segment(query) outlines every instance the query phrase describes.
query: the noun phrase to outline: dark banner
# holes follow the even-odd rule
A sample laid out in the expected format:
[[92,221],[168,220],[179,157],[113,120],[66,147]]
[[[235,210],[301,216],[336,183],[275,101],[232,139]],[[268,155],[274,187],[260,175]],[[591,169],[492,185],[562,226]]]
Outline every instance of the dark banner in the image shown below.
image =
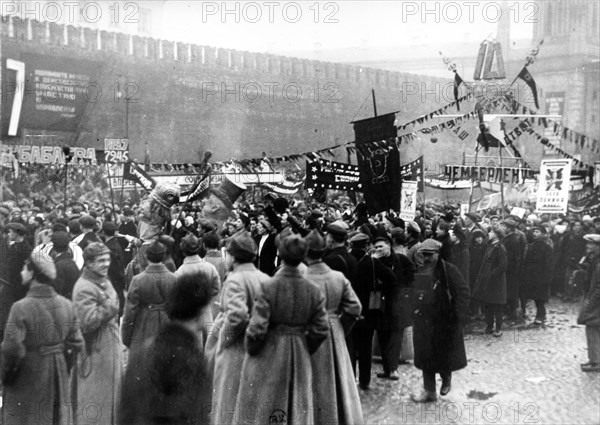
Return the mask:
[[396,112],[375,117],[352,122],[354,126],[355,140],[357,145],[368,142],[379,141],[386,140],[397,136],[397,129],[394,124],[396,117]]
[[417,159],[407,164],[401,166],[400,172],[402,180],[413,181],[417,181],[417,189],[419,193],[424,191],[424,177],[423,166],[423,155]]
[[123,178],[129,180],[139,183],[145,190],[150,191],[156,186],[155,180],[150,176],[138,165],[134,163],[128,162],[124,164],[123,174]]
[[87,107],[99,101],[103,94],[97,78],[101,69],[101,63],[87,60],[22,53],[2,57],[2,111],[1,136],[20,136],[23,128],[50,131],[75,132]]
[[320,159],[313,162],[307,161],[306,166],[307,173],[306,182],[307,188],[314,188],[353,191],[360,191],[362,186],[359,180],[359,170],[358,166],[337,162]]

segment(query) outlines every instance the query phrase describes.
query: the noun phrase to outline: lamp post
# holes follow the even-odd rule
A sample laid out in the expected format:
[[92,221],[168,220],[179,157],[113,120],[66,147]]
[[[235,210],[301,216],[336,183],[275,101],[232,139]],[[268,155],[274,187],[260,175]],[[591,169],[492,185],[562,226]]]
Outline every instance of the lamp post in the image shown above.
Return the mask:
[[71,153],[70,147],[66,145],[63,148],[63,153],[65,158],[64,167],[64,202],[64,208],[66,212],[67,204],[67,196],[68,174],[68,165],[71,161],[73,158],[73,153]]

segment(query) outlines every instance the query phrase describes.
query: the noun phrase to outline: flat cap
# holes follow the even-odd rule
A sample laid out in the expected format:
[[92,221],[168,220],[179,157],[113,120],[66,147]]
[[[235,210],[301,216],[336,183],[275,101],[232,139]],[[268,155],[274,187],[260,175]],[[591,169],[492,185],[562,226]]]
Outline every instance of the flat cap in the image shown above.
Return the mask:
[[79,218],[79,222],[83,228],[93,228],[96,224],[96,219],[89,215],[84,215]]
[[428,238],[422,242],[420,249],[421,252],[424,252],[439,253],[439,252],[441,248],[442,244],[434,239]]
[[353,236],[349,241],[354,247],[366,245],[368,244],[370,239],[369,236],[361,232]]
[[547,234],[547,230],[545,226],[535,226],[534,225],[533,230],[537,230],[544,234]]
[[333,222],[327,226],[327,232],[335,236],[342,237],[346,237],[348,233],[348,230],[338,222]]
[[102,230],[106,235],[110,236],[114,235],[117,229],[117,227],[115,223],[111,221],[104,221],[102,225]]
[[465,216],[472,220],[474,222],[479,222],[480,220],[479,216],[475,213],[474,213],[468,212],[470,213],[466,213]]
[[22,223],[16,222],[11,222],[6,225],[6,228],[12,230],[18,234],[23,236],[26,232],[26,228]]

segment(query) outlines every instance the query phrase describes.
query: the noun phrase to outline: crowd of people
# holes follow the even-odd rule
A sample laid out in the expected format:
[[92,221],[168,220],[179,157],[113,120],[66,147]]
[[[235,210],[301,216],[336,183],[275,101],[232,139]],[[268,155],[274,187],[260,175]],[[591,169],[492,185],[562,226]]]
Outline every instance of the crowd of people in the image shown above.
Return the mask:
[[[414,366],[423,372],[423,388],[411,395],[415,402],[437,401],[436,374],[441,376],[440,396],[446,396],[452,389],[452,372],[468,366],[463,334],[466,322],[483,321],[490,337],[501,338],[505,321],[543,327],[547,318],[546,305],[551,295],[582,302],[578,323],[586,326],[589,362],[580,366],[583,372],[600,372],[600,217],[525,213],[521,218],[501,210],[461,215],[459,205],[437,205],[420,208],[413,220],[404,221],[396,213],[369,214],[365,203],[298,201],[267,194],[259,203],[239,202],[231,206],[225,221],[211,220],[202,202],[182,208],[157,200],[168,213],[161,222],[144,220],[145,204],[76,202],[67,205],[48,202],[8,202],[0,205],[0,339],[3,424],[48,423],[142,424],[159,423],[364,423],[359,391],[370,391],[375,333],[384,366],[376,378],[397,381],[405,333],[412,326]],[[527,302],[535,302],[535,317],[527,317]]]

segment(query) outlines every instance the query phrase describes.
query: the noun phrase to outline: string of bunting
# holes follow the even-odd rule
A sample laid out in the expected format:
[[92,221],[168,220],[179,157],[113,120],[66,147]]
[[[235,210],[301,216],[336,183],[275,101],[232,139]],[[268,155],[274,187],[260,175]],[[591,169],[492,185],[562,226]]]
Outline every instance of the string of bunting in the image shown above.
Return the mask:
[[579,166],[579,168],[584,168],[593,169],[593,167],[574,157],[558,147],[549,142],[546,138],[535,131],[531,126],[531,119],[527,119],[521,121],[518,126],[506,136],[515,139],[524,133],[527,133],[533,136],[544,145],[557,152],[565,158],[572,159],[575,164]]
[[[552,124],[552,128],[554,135],[559,135],[563,141],[578,144],[581,148],[585,147],[591,149],[595,153],[600,153],[600,142],[597,140],[564,126],[560,122],[544,118],[538,118],[538,125],[544,126],[544,128],[549,128]],[[512,98],[513,106],[515,111],[522,110],[524,114],[529,113],[535,116],[536,112]],[[548,120],[553,123],[549,125]]]
[[457,100],[450,103],[430,113],[417,118],[406,123],[398,127],[399,130],[404,130],[408,127],[415,124],[421,124],[432,118],[437,115],[441,115],[446,112],[450,108],[451,108],[460,103],[469,100],[473,95],[473,93],[468,93]]

